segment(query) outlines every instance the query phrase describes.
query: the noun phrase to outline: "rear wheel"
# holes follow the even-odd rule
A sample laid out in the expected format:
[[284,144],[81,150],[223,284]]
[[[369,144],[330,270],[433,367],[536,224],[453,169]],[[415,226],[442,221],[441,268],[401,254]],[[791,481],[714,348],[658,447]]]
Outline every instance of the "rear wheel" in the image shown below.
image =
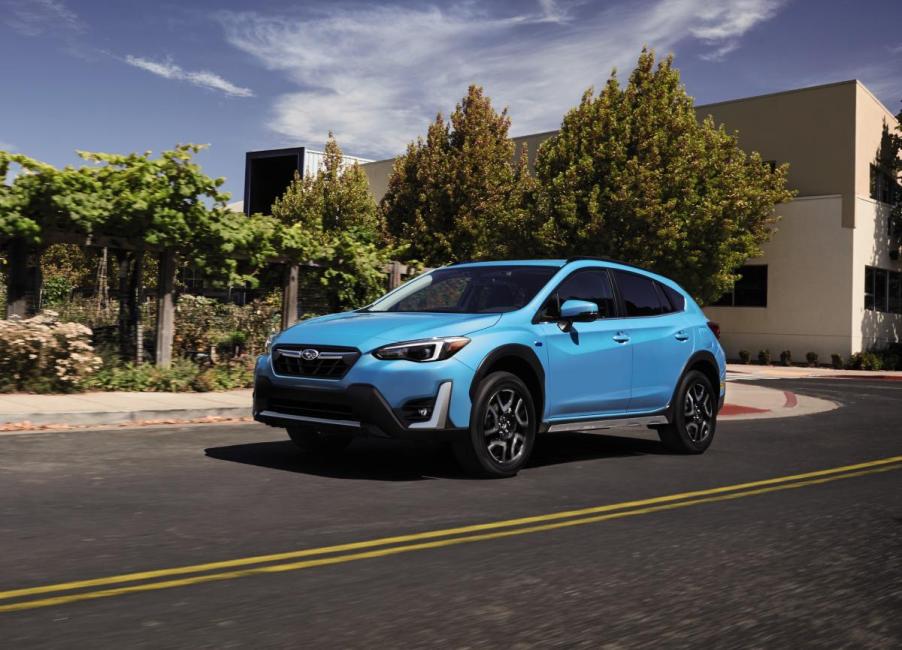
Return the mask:
[[683,376],[676,392],[673,403],[670,423],[658,429],[661,442],[670,450],[678,453],[693,454],[701,454],[711,445],[716,429],[717,407],[718,398],[709,379],[702,372],[691,370]]
[[466,471],[479,476],[497,478],[514,476],[527,461],[533,448],[537,427],[534,403],[528,388],[520,378],[508,372],[496,372],[489,375],[480,383],[475,397],[468,437],[454,446],[455,454]]
[[311,454],[320,453],[333,453],[341,451],[351,443],[352,436],[347,434],[325,434],[315,428],[296,426],[285,429],[290,438],[302,452]]

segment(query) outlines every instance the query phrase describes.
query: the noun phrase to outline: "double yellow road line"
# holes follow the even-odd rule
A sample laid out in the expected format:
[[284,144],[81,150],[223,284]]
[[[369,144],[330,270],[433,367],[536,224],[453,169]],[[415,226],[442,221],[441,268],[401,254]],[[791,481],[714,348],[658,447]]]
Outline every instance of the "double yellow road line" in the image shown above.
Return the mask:
[[286,572],[456,545],[549,531],[692,506],[742,498],[826,483],[865,475],[902,469],[902,455],[868,462],[733,485],[561,512],[315,548],[84,580],[9,590],[0,592],[0,613],[18,611],[123,595],[228,580],[250,576]]

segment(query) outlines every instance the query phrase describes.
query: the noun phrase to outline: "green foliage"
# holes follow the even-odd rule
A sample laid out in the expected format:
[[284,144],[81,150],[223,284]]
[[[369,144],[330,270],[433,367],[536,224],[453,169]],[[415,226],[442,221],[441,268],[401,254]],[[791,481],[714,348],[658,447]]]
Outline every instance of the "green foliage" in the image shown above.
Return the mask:
[[894,193],[894,200],[891,206],[889,218],[889,229],[895,240],[896,251],[902,247],[902,184],[899,179],[902,175],[902,159],[899,154],[902,150],[902,110],[896,115],[896,123],[891,131],[885,127],[880,150],[877,157],[877,163],[890,174],[897,184]]
[[780,353],[780,359],[781,365],[787,367],[792,365],[792,356],[790,350],[785,350]]
[[192,159],[203,147],[186,143],[152,158],[151,152],[126,154],[78,152],[88,165],[58,169],[20,154],[0,153],[0,180],[5,180],[11,163],[17,164],[22,170],[11,184],[0,186],[0,238],[20,237],[32,244],[40,244],[46,231],[50,229],[83,234],[103,234],[128,239],[135,247],[151,250],[172,250],[190,261],[210,279],[233,283],[254,282],[254,274],[239,273],[239,258],[249,259],[254,270],[276,254],[284,238],[272,217],[249,217],[229,211],[226,205],[229,195],[219,190],[225,179],[208,177]]
[[340,310],[359,307],[373,300],[384,290],[385,274],[383,268],[390,258],[393,250],[380,245],[378,209],[369,191],[366,175],[356,162],[351,165],[344,164],[341,151],[331,133],[325,148],[324,167],[319,174],[302,177],[297,175],[283,196],[276,200],[272,208],[272,216],[283,228],[282,252],[289,258],[319,265],[325,269],[320,277],[333,310]]
[[222,358],[244,353],[254,354],[261,351],[267,337],[278,328],[280,315],[278,294],[273,294],[262,299],[253,301],[243,306],[220,302],[206,297],[185,294],[181,296],[177,305],[176,326],[173,348],[174,355],[184,357],[213,353]]
[[440,113],[429,128],[425,137],[409,144],[406,153],[395,161],[387,192],[381,203],[389,235],[408,244],[407,255],[434,266],[457,260],[522,255],[515,244],[523,239],[522,223],[526,215],[528,193],[532,187],[524,156],[517,165],[514,161],[514,144],[508,137],[510,122],[506,109],[497,114],[479,86],[472,85],[447,122]]
[[771,365],[771,354],[769,349],[763,349],[758,351],[758,361],[760,365]]
[[251,387],[253,382],[253,368],[251,360],[240,360],[227,364],[219,364],[209,367],[202,366],[188,359],[178,359],[168,368],[159,368],[149,364],[113,364],[105,366],[96,373],[82,382],[81,387],[87,390],[148,392],[201,392]]
[[739,356],[741,363],[746,364],[750,364],[751,355],[749,351],[744,349],[739,351]]
[[835,353],[831,355],[831,364],[834,369],[843,369],[845,366],[842,356]]
[[735,138],[708,118],[698,122],[691,97],[687,95],[669,56],[654,67],[654,53],[644,49],[625,88],[612,76],[597,97],[588,89],[579,105],[565,116],[559,133],[540,146],[536,167],[538,187],[535,224],[524,227],[535,234],[537,253],[562,257],[579,254],[607,256],[634,263],[675,278],[702,303],[713,301],[730,288],[737,277],[734,272],[747,258],[759,255],[772,230],[774,205],[789,200],[793,194],[785,188],[787,165],[771,171],[756,153],[746,154],[739,147]]
[[811,367],[817,367],[819,355],[815,352],[811,351],[806,353],[806,360],[810,368]]
[[865,352],[853,353],[849,358],[846,365],[847,369],[877,371],[883,369],[883,361],[880,355],[874,352]]

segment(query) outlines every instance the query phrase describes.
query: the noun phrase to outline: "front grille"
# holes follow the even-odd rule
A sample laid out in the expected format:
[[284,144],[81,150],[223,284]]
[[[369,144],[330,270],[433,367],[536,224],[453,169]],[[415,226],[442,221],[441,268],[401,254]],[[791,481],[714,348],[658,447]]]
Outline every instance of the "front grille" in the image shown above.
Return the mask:
[[[360,352],[354,348],[333,346],[297,345],[281,345],[273,349],[272,355],[274,372],[281,375],[330,379],[341,379],[360,357]],[[303,355],[308,350],[314,350],[318,354],[312,359],[305,359]]]
[[330,396],[329,401],[323,401],[322,396],[315,396],[315,400],[299,394],[297,397],[286,398],[282,397],[270,397],[267,409],[284,414],[333,420],[355,420],[353,409],[345,400],[336,396]]

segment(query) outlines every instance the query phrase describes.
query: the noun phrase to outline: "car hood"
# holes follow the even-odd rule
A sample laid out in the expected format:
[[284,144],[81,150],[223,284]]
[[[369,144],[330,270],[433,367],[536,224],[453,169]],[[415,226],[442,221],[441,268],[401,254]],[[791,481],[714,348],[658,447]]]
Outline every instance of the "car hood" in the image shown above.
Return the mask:
[[349,346],[367,352],[389,343],[444,336],[464,336],[492,326],[500,319],[500,314],[467,314],[376,312],[350,312],[311,319],[300,323],[284,331],[276,337],[274,344],[299,344]]

